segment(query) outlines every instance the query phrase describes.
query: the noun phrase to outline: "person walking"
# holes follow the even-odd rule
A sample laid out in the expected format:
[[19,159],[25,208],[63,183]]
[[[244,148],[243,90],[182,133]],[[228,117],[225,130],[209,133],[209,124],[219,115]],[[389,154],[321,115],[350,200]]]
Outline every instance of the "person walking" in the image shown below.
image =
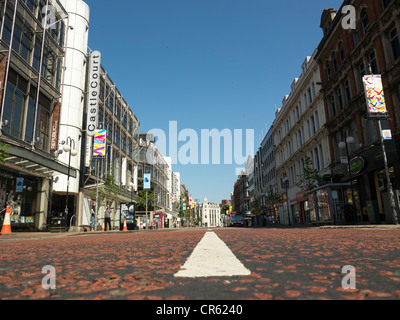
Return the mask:
[[90,227],[91,231],[94,231],[95,225],[95,220],[96,206],[96,202],[92,202],[91,213],[91,223]]
[[106,209],[104,214],[105,224],[105,231],[107,231],[107,223],[109,226],[109,230],[111,230],[111,222],[112,214],[112,210],[108,204],[106,207]]

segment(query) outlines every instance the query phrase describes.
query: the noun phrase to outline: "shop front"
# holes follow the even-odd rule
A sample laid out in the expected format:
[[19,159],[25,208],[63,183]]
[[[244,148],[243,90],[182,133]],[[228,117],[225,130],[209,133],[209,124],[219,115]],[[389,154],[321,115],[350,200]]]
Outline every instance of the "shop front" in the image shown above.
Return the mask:
[[[6,206],[10,206],[10,214],[11,228],[13,232],[20,231],[35,231],[35,217],[37,202],[37,198],[36,196],[39,188],[40,182],[39,178],[18,172],[0,170],[0,206],[3,210]],[[3,221],[4,214],[2,214],[1,218]]]
[[302,196],[303,201],[300,206],[303,213],[304,224],[345,224],[354,223],[354,214],[352,208],[352,206],[347,205],[352,202],[350,194],[351,194],[350,187],[350,183],[330,183],[321,186],[311,191],[305,193],[307,200]]
[[[336,181],[347,182],[348,186],[343,189],[342,210],[349,221],[351,212],[356,223],[370,223],[374,224],[385,223],[393,223],[393,215],[390,203],[391,203],[385,166],[381,146],[376,145],[349,160],[349,165],[343,164],[336,165],[333,170]],[[389,142],[386,146],[388,163],[389,163],[389,174],[395,195],[399,193],[399,187],[396,183],[395,172],[391,162],[398,158],[393,144]]]
[[[51,216],[49,213],[51,207],[52,195],[51,190],[54,172],[67,174],[67,168],[57,162],[49,155],[39,151],[33,151],[23,147],[14,145],[7,141],[9,144],[7,148],[8,155],[5,160],[5,162],[0,164],[0,209],[1,213],[0,217],[2,226],[6,207],[10,206],[10,219],[12,232],[29,231],[46,231],[49,229]],[[74,170],[71,170],[71,176],[75,175]]]

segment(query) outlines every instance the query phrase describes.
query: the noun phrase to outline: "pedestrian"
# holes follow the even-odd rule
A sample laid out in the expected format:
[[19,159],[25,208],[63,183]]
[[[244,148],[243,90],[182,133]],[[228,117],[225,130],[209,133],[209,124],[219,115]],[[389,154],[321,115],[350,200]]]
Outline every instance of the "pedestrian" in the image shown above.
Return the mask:
[[104,214],[105,224],[105,231],[107,231],[107,223],[109,226],[109,230],[111,230],[111,222],[112,214],[112,210],[108,204],[106,207],[106,209]]
[[94,202],[92,203],[91,212],[91,226],[90,224],[91,231],[94,231],[95,223],[95,218],[96,206],[96,202]]

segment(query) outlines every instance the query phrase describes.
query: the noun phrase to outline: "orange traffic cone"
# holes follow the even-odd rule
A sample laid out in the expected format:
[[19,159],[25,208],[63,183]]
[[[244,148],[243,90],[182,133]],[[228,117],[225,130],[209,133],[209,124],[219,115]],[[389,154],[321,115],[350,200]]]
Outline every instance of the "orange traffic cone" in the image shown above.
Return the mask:
[[104,220],[103,218],[102,231],[105,231],[105,227]]
[[128,231],[126,223],[126,218],[124,218],[124,224],[123,231]]
[[7,206],[3,224],[2,229],[0,234],[7,234],[11,233],[10,215],[10,208],[11,207]]

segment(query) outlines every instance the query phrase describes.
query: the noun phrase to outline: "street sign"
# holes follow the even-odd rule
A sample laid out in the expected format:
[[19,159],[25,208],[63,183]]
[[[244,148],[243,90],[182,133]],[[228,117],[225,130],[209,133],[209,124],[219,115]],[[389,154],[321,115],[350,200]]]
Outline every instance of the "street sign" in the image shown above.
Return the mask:
[[389,130],[382,130],[382,135],[384,140],[392,140],[392,136],[390,128]]
[[346,156],[341,156],[340,159],[342,164],[348,164],[348,157]]

